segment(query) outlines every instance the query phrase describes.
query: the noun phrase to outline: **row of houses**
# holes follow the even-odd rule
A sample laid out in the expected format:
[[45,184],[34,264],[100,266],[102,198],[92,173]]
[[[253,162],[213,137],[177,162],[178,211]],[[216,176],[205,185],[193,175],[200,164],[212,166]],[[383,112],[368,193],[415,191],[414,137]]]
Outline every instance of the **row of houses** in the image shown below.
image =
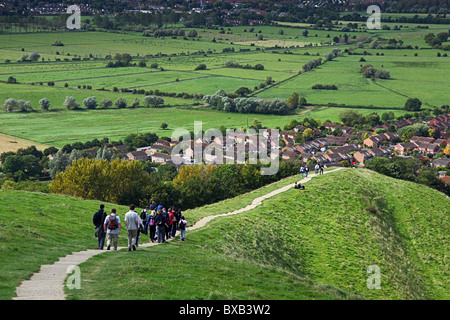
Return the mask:
[[403,155],[412,152],[416,149],[419,153],[426,154],[430,154],[435,155],[441,150],[441,146],[446,146],[450,143],[450,139],[445,140],[443,139],[435,139],[431,137],[420,137],[414,136],[409,140],[411,141],[398,144],[393,148],[398,154]]

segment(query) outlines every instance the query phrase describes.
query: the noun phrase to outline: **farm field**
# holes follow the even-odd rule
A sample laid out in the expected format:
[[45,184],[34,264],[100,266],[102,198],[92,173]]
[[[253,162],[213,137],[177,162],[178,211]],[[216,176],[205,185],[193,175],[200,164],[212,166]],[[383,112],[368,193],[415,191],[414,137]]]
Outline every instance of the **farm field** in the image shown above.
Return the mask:
[[[408,98],[419,98],[426,109],[448,104],[450,81],[447,76],[450,72],[450,63],[443,50],[430,49],[423,39],[428,32],[442,32],[449,25],[430,25],[428,29],[420,29],[414,24],[403,24],[401,30],[364,30],[364,25],[359,22],[360,31],[348,33],[353,37],[368,36],[398,39],[412,45],[414,49],[371,49],[367,42],[363,48],[355,48],[355,44],[338,46],[344,54],[309,71],[301,73],[303,64],[313,59],[322,58],[335,47],[323,44],[336,36],[343,36],[341,31],[309,30],[308,38],[302,35],[303,25],[256,26],[251,33],[249,27],[232,27],[221,30],[197,28],[199,38],[184,40],[180,36],[176,39],[144,37],[141,33],[71,32],[56,32],[0,35],[0,103],[12,98],[30,101],[34,110],[39,110],[39,100],[46,97],[50,100],[50,112],[39,111],[28,114],[12,113],[0,113],[0,132],[39,143],[61,146],[69,142],[105,137],[118,138],[136,130],[156,132],[167,136],[176,127],[192,128],[194,121],[203,121],[205,126],[217,128],[221,126],[244,127],[256,118],[269,127],[283,126],[291,120],[306,116],[322,120],[339,121],[338,115],[347,105],[364,114],[393,111],[396,116],[405,115],[404,104]],[[213,94],[221,88],[230,93],[242,87],[254,90],[268,79],[272,79],[274,83],[251,94],[254,98],[287,100],[294,91],[307,100],[309,107],[297,110],[290,115],[282,116],[254,114],[248,115],[217,112],[203,108],[188,108],[203,102],[199,100],[164,96],[165,105],[176,108],[122,110],[64,111],[63,102],[67,96],[73,96],[80,105],[85,98],[95,96],[97,100],[125,98],[130,105],[136,97],[142,102],[144,94],[121,93],[122,89],[166,92],[176,94]],[[126,52],[134,56],[133,64],[145,59],[147,67],[132,66],[117,68],[106,68],[107,56]],[[391,79],[373,81],[362,76],[359,69],[366,64],[390,71]],[[45,61],[17,63],[21,56],[36,50]],[[292,45],[281,48],[267,48],[267,44],[257,43],[259,35],[263,35],[265,41],[282,41]],[[227,61],[243,65],[263,64],[264,70],[224,67]],[[336,85],[338,90],[313,90],[312,85]],[[64,42],[64,47],[51,46],[56,39]],[[169,124],[169,130],[158,129],[163,121]],[[14,77],[18,84],[7,84],[8,77]],[[201,64],[206,64],[206,69],[194,70]],[[299,42],[309,43],[306,47],[296,46]],[[235,52],[222,52],[223,48],[233,49]],[[352,50],[356,55],[346,54],[345,49]],[[72,62],[73,56],[85,60]],[[339,108],[328,106],[339,103]],[[48,86],[47,82],[54,82],[54,86]]]
[[[239,128],[247,126],[247,121],[251,124],[254,118],[259,119],[262,124],[269,127],[273,127],[289,123],[296,116],[285,116],[252,114],[248,115],[222,112],[210,110],[197,110],[189,108],[166,107],[161,108],[112,109],[81,111],[67,111],[3,114],[1,115],[0,132],[45,144],[61,147],[68,143],[106,137],[116,140],[124,138],[127,134],[138,132],[142,133],[153,132],[161,136],[171,136],[172,130],[176,128],[184,128],[188,130],[193,130],[195,121],[202,121],[204,130],[211,129],[218,129],[223,125],[228,128]],[[161,130],[160,125],[164,122],[168,124],[168,130]]]

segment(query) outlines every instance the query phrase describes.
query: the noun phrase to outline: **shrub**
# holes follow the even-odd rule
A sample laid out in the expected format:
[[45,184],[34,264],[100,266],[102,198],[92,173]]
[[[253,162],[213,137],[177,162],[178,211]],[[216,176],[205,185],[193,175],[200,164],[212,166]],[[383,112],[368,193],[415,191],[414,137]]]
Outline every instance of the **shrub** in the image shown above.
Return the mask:
[[50,106],[50,102],[48,98],[43,98],[39,100],[39,104],[40,104],[42,110],[47,111],[49,110]]
[[93,97],[89,97],[83,100],[83,104],[85,108],[90,109],[94,109],[96,108],[98,104],[95,96],[91,96]]
[[194,69],[197,70],[205,70],[207,68],[205,64],[200,64]]
[[79,109],[80,105],[77,103],[75,98],[71,96],[67,96],[63,104],[66,109],[69,110],[74,110]]
[[121,98],[117,99],[114,103],[114,105],[118,108],[126,108],[127,105],[126,100],[127,99]]

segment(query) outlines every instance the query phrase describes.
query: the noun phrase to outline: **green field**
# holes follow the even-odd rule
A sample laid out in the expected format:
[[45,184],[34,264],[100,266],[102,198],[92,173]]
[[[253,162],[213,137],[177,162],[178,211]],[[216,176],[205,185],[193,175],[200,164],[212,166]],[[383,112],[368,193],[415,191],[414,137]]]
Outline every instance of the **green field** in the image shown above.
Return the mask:
[[[55,146],[61,147],[68,143],[91,140],[95,138],[101,139],[107,137],[113,140],[123,139],[127,134],[137,132],[142,133],[153,132],[161,136],[171,136],[173,130],[177,128],[184,128],[188,130],[193,130],[195,121],[202,121],[203,130],[218,129],[223,125],[227,128],[239,128],[247,126],[247,118],[246,114],[228,113],[210,110],[197,110],[190,108],[167,107],[163,108],[110,109],[104,110],[74,111],[64,111],[29,113],[19,113],[1,114],[0,132],[25,139]],[[289,123],[295,116],[284,116],[253,114],[248,116],[248,123],[251,124],[254,118],[259,119],[264,126],[272,127]],[[162,130],[160,127],[163,122],[168,124],[168,130]]]
[[[187,234],[186,242],[175,241],[129,253],[124,250],[97,256],[80,265],[82,272],[81,290],[65,290],[70,299],[148,299],[424,299],[449,299],[446,262],[448,218],[445,212],[450,203],[446,196],[425,186],[386,177],[370,171],[348,169],[314,178],[306,184],[306,191],[291,190],[264,201],[261,206],[245,213],[213,220],[204,228]],[[1,299],[11,298],[18,283],[38,270],[40,265],[54,261],[70,252],[96,247],[91,219],[99,203],[62,196],[17,191],[0,190],[0,201],[2,273]],[[292,182],[294,178],[289,178],[239,197],[185,212],[188,222],[192,224],[203,216],[231,211],[245,206],[255,198]],[[381,269],[381,290],[367,289],[367,268],[375,264]],[[117,282],[104,281],[104,270],[117,270]],[[163,277],[160,270],[175,270],[174,277]],[[115,206],[120,215],[127,211],[126,207]],[[127,237],[120,235],[118,245],[124,245]],[[110,210],[114,205],[107,204],[105,209]]]
[[[324,44],[343,34],[338,25],[333,31],[310,29],[308,37],[302,35],[303,25],[285,24],[276,26],[257,26],[252,33],[249,27],[232,27],[221,30],[197,28],[199,38],[182,39],[144,37],[138,33],[80,32],[61,32],[4,34],[0,36],[0,104],[10,98],[29,100],[35,110],[39,110],[39,100],[45,97],[50,99],[52,113],[36,112],[28,114],[12,114],[0,113],[0,132],[42,143],[60,146],[68,142],[88,140],[103,137],[120,138],[131,132],[155,131],[159,134],[171,135],[159,129],[161,122],[169,123],[169,130],[179,127],[192,128],[194,121],[201,121],[209,128],[217,128],[223,125],[233,128],[244,127],[256,117],[267,127],[283,126],[291,120],[306,116],[322,120],[339,121],[338,114],[344,108],[326,107],[330,104],[347,105],[364,114],[393,111],[396,116],[405,115],[404,104],[408,98],[419,98],[426,109],[448,104],[450,96],[449,89],[450,57],[444,57],[445,51],[431,48],[424,42],[424,35],[431,32],[437,33],[449,30],[449,25],[428,25],[429,29],[420,29],[414,24],[402,24],[401,30],[384,30],[366,30],[364,24],[359,23],[357,32],[348,32],[349,37],[357,39],[351,44],[338,46],[342,51],[351,50],[359,55],[344,54],[312,70],[298,74],[307,61],[323,56],[334,48]],[[121,93],[122,89],[211,95],[221,88],[231,93],[243,86],[253,90],[270,77],[276,82],[272,85],[256,91],[251,95],[256,98],[286,100],[294,92],[305,98],[310,106],[286,116],[230,114],[199,109],[183,108],[203,101],[164,96],[165,104],[177,108],[121,110],[105,110],[90,112],[62,112],[65,96],[74,96],[80,105],[86,97],[95,96],[97,100],[125,98],[130,106],[136,97],[142,102],[143,94]],[[369,43],[365,43],[363,48],[356,49],[356,40],[361,36],[380,37],[387,45],[387,39],[402,40],[405,45],[412,45],[414,49],[370,49]],[[126,52],[133,54],[135,64],[145,57],[147,67],[106,68],[107,56]],[[359,73],[361,66],[369,63],[378,68],[390,70],[391,79],[374,81],[365,78]],[[45,61],[18,63],[21,56],[36,50]],[[262,63],[264,70],[223,67],[226,61],[252,66]],[[314,84],[336,85],[338,90],[312,90]],[[17,79],[18,84],[6,84],[7,79],[12,76]],[[51,46],[56,39],[64,42],[64,47]],[[194,70],[201,63],[207,65],[205,70]],[[221,52],[225,48],[233,48],[234,52]],[[84,59],[84,61],[72,61],[73,57]],[[47,85],[51,80],[56,84],[52,87]],[[264,38],[262,42],[257,39],[261,34]],[[267,48],[277,43],[278,48]],[[341,21],[343,27],[349,22]],[[150,67],[155,62],[158,68]],[[10,63],[1,63],[8,59]]]

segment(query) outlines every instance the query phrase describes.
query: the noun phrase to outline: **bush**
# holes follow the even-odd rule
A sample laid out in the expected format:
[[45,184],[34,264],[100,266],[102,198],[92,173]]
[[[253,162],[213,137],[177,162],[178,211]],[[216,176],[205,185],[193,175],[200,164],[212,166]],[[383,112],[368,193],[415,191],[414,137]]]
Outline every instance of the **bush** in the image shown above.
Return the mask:
[[94,109],[96,108],[98,104],[95,96],[91,96],[93,97],[89,97],[83,100],[83,104],[85,108],[90,109]]
[[69,96],[67,96],[63,104],[66,109],[69,110],[75,110],[79,109],[80,105],[77,103],[75,97]]
[[117,99],[114,103],[114,105],[118,108],[126,108],[127,104],[126,99],[122,98]]
[[200,64],[194,69],[197,70],[205,70],[207,68],[205,64]]
[[39,104],[40,104],[42,110],[47,111],[49,110],[50,106],[50,102],[48,98],[43,98],[39,100]]
[[420,111],[422,103],[418,98],[410,98],[406,101],[405,105],[405,109],[409,111]]

